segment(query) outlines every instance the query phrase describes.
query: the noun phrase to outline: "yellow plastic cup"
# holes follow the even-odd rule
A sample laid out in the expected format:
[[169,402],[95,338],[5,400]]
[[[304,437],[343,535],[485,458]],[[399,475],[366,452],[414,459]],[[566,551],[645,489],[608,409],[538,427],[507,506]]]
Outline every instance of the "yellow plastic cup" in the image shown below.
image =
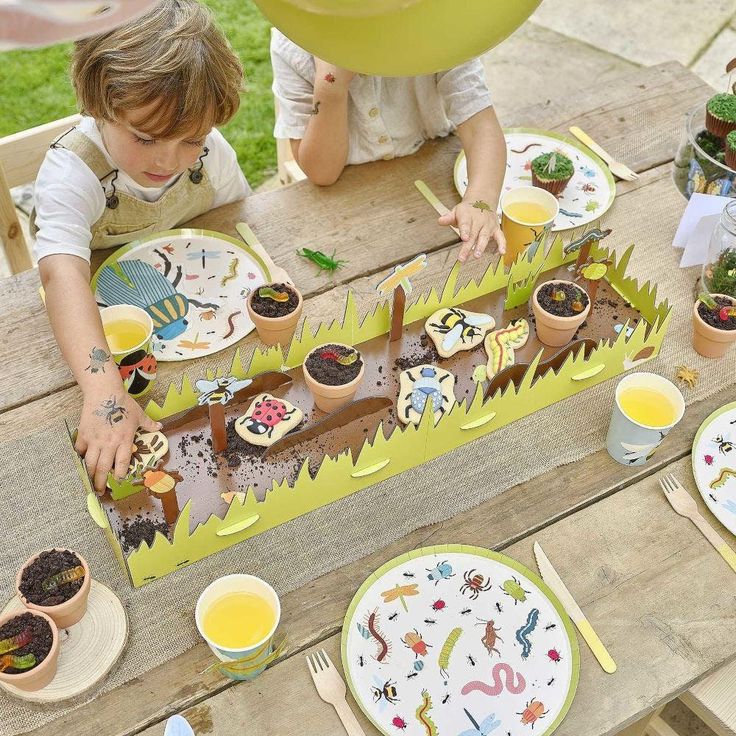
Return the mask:
[[[231,574],[216,579],[202,592],[196,604],[195,613],[195,623],[200,634],[217,658],[226,665],[235,665],[235,667],[222,670],[223,674],[234,680],[252,680],[262,673],[272,658],[274,636],[280,622],[281,612],[280,601],[275,591],[269,584],[258,577],[246,574]],[[252,646],[241,648],[226,647],[211,639],[205,631],[204,620],[208,608],[217,600],[228,593],[248,593],[257,595],[269,603],[273,610],[274,618],[273,623],[266,636]],[[242,627],[247,629],[248,621],[239,621]]]
[[[505,192],[501,198],[502,219],[501,227],[506,239],[506,252],[504,256],[504,264],[509,267],[523,251],[542,234],[545,226],[551,224],[559,214],[559,202],[555,196],[543,189],[531,186],[516,188]],[[544,217],[531,220],[510,215],[507,211],[510,205],[520,204],[540,205],[546,213]]]
[[[111,354],[118,368],[126,390],[131,396],[138,397],[142,396],[152,388],[157,372],[157,362],[153,354],[152,346],[153,324],[151,317],[146,311],[136,306],[120,304],[103,308],[100,313],[103,327]],[[112,330],[121,323],[134,324],[138,329],[141,339],[134,344],[127,344],[121,347],[117,346],[112,336]]]

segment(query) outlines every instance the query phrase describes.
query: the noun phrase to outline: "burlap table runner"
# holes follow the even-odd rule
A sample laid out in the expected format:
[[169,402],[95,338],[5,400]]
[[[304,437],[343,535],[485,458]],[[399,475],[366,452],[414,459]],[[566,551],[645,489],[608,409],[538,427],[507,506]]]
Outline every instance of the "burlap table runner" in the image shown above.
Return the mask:
[[[0,554],[0,593],[9,598],[18,564],[41,547],[63,544],[79,551],[89,560],[95,577],[113,588],[125,604],[131,623],[130,643],[120,663],[101,687],[60,708],[32,706],[0,693],[0,734],[11,736],[30,730],[182,653],[199,641],[192,618],[197,595],[214,577],[236,571],[252,572],[266,578],[282,594],[387,544],[423,525],[446,519],[554,467],[577,460],[603,447],[616,383],[614,379],[509,426],[447,455],[291,522],[137,590],[130,588],[102,534],[88,517],[62,423],[30,437],[3,445],[0,455],[0,504],[3,539]],[[701,379],[695,389],[684,391],[688,404],[720,391],[725,402],[733,399],[734,353],[717,362],[698,357],[691,348],[690,312],[695,271],[678,269],[679,255],[670,245],[684,202],[674,188],[663,184],[646,188],[663,195],[659,197],[630,195],[605,218],[605,225],[613,227],[617,245],[637,244],[630,271],[660,284],[660,296],[669,298],[674,307],[674,317],[661,354],[645,368],[672,378],[676,365],[683,363],[701,370]]]

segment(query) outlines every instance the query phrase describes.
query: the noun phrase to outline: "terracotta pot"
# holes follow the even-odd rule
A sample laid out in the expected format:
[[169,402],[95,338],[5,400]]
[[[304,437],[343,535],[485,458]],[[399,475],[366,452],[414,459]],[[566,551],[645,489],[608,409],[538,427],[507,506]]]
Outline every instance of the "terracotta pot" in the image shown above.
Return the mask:
[[[338,409],[351,401],[355,395],[364,376],[365,368],[364,360],[358,375],[353,380],[346,384],[331,386],[320,383],[311,376],[306,367],[307,358],[314,352],[323,349],[324,346],[318,346],[307,355],[302,366],[305,381],[313,396],[316,406],[323,411],[329,413]],[[351,346],[340,343],[329,343],[354,350]]]
[[[736,330],[721,330],[713,327],[703,321],[698,312],[699,298],[695,303],[693,309],[693,347],[700,355],[710,358],[717,358],[722,357],[736,340]],[[736,304],[736,300],[727,295],[713,294],[712,297],[722,297],[730,299],[731,303]]]
[[569,284],[585,293],[584,289],[574,282],[562,280],[552,280],[539,285],[534,291],[531,302],[532,309],[536,322],[536,331],[538,339],[545,345],[556,347],[564,346],[572,340],[577,330],[587,317],[590,311],[591,305],[590,298],[585,309],[579,314],[569,317],[561,317],[553,315],[543,309],[540,305],[537,298],[538,293],[542,287],[550,283]]
[[261,316],[252,309],[251,300],[256,292],[252,291],[247,300],[247,311],[256,328],[261,341],[268,346],[279,344],[285,347],[289,345],[298,324],[303,308],[303,299],[301,294],[293,285],[288,284],[297,294],[299,299],[296,309],[292,312],[282,317],[272,318]]
[[[75,552],[85,570],[85,575],[82,586],[73,597],[61,604],[53,606],[43,606],[29,602],[22,594],[20,590],[20,583],[23,570],[35,560],[41,553],[41,551],[25,562],[16,575],[16,591],[19,598],[25,607],[34,612],[38,611],[50,617],[60,629],[68,628],[81,620],[86,612],[91,583],[91,576],[88,564],[79,553]],[[53,548],[62,552],[65,548]]]
[[[34,615],[44,618],[51,628],[53,638],[51,649],[43,662],[29,670],[15,674],[0,673],[0,681],[10,684],[24,691],[37,691],[49,684],[56,675],[60,643],[58,629],[54,621],[44,613],[39,611],[31,611]],[[24,612],[15,612],[0,615],[0,627]]]

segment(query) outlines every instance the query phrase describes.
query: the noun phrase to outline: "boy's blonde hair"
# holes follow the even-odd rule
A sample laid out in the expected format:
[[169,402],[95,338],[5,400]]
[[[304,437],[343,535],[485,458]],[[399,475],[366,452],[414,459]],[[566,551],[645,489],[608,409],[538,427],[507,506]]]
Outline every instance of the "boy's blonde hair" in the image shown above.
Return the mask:
[[114,122],[121,111],[129,111],[158,103],[154,113],[146,119],[129,121],[137,130],[155,138],[171,138],[187,135],[201,135],[231,119],[238,110],[243,77],[242,65],[215,23],[210,11],[195,0],[162,0],[150,12],[109,32],[78,41],[73,52],[71,74],[81,112],[97,119]]

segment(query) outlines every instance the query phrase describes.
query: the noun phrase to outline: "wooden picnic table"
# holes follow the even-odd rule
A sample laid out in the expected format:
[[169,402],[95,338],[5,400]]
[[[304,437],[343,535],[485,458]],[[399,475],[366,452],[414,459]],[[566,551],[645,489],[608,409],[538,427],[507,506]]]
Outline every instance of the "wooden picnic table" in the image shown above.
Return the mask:
[[[534,569],[532,541],[539,540],[618,663],[617,675],[605,675],[581,640],[581,679],[572,707],[557,733],[581,736],[616,733],[678,695],[736,655],[733,573],[690,523],[672,514],[653,476],[666,470],[687,479],[692,438],[703,418],[729,398],[721,395],[689,405],[684,419],[647,467],[620,467],[601,450],[572,465],[559,467],[443,522],[419,529],[282,597],[282,625],[289,638],[289,654],[254,682],[238,685],[216,673],[200,674],[212,661],[204,643],[33,732],[37,736],[57,734],[161,736],[166,716],[182,711],[199,734],[340,735],[344,733],[334,711],[317,697],[301,654],[322,646],[339,663],[340,626],[351,597],[366,577],[388,559],[419,546],[457,542],[504,551]],[[451,230],[437,226],[432,210],[413,188],[413,181],[421,177],[448,206],[457,200],[450,172],[460,144],[453,138],[425,145],[415,156],[352,168],[330,189],[318,189],[307,182],[249,198],[196,219],[191,225],[233,233],[236,221],[247,221],[273,257],[304,290],[310,317],[331,319],[349,284],[358,296],[368,294],[393,265],[421,252],[436,254],[416,285],[445,273],[458,245]],[[711,89],[680,64],[669,63],[635,72],[568,100],[543,104],[503,117],[506,123],[564,131],[575,123],[642,176],[635,182],[619,183],[614,219],[629,243],[656,229],[664,207],[668,219],[678,220],[685,203],[672,185],[670,167],[686,111],[709,96]],[[59,353],[38,295],[37,270],[8,279],[0,297],[4,349],[0,355],[0,441],[22,436],[79,411],[80,395]],[[303,246],[337,251],[348,263],[332,281],[314,277],[313,269],[294,254]],[[163,365],[161,383],[180,374],[184,365]],[[643,219],[626,216],[641,209],[641,203],[658,203]],[[367,734],[377,733],[351,703]]]

